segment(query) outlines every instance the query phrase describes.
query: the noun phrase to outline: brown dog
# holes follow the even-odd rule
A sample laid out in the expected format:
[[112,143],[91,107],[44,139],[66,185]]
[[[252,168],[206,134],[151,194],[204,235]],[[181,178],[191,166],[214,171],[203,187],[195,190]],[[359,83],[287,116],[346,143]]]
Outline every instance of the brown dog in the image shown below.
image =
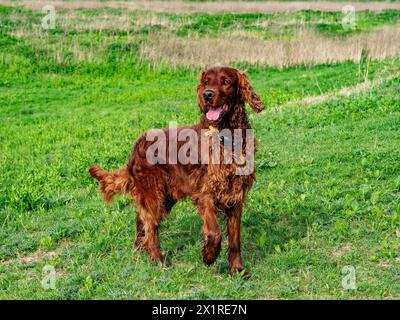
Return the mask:
[[[202,72],[197,90],[199,104],[202,114],[200,123],[192,126],[175,128],[175,134],[168,129],[158,130],[167,138],[153,155],[160,161],[154,162],[149,160],[149,151],[155,139],[148,139],[151,131],[142,136],[137,142],[127,166],[115,172],[109,172],[96,165],[90,166],[90,174],[100,182],[101,191],[105,201],[109,202],[116,193],[131,194],[138,208],[136,246],[147,251],[155,262],[160,261],[165,263],[165,256],[161,253],[158,231],[162,219],[167,216],[173,206],[178,200],[190,196],[197,207],[204,222],[204,236],[203,261],[208,265],[215,261],[220,251],[222,234],[216,213],[224,212],[227,219],[227,229],[229,240],[229,264],[231,273],[241,272],[245,273],[241,257],[241,220],[243,205],[247,194],[255,178],[254,170],[246,174],[236,174],[239,166],[237,156],[232,162],[192,161],[182,163],[178,161],[167,161],[172,153],[170,148],[172,139],[187,131],[196,133],[198,137],[190,142],[177,140],[177,152],[186,144],[186,151],[193,147],[195,157],[203,159],[220,139],[219,132],[233,132],[242,130],[239,141],[241,157],[247,153],[245,135],[246,129],[251,129],[244,106],[246,101],[256,113],[262,111],[264,106],[258,95],[253,90],[246,74],[230,67],[214,67]],[[199,146],[203,136],[209,137],[206,152]],[[218,145],[218,152],[224,157],[224,146],[229,144],[224,139],[224,145]]]

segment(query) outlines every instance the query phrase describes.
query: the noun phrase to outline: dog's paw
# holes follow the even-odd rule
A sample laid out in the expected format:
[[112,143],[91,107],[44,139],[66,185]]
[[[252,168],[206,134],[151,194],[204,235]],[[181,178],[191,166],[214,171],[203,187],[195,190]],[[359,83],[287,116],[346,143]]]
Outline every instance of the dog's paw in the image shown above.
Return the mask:
[[203,261],[206,265],[210,265],[215,262],[219,254],[219,251],[221,251],[217,248],[204,247],[202,252],[203,254]]
[[217,254],[215,252],[211,252],[207,250],[203,250],[203,261],[206,265],[210,265],[215,262],[215,261],[217,258]]
[[230,269],[230,274],[233,276],[237,276],[243,279],[249,279],[251,277],[251,273],[247,271],[247,270],[242,267],[234,267]]

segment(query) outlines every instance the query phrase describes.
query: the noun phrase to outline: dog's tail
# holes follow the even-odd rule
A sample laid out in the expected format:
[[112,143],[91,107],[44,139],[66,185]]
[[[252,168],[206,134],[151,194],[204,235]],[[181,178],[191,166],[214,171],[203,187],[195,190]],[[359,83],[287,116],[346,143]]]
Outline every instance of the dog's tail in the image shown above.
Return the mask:
[[128,193],[132,190],[134,185],[133,177],[129,173],[126,166],[114,172],[108,172],[99,166],[97,165],[92,165],[89,170],[90,175],[94,178],[98,180],[100,184],[100,189],[105,202],[111,202],[115,194],[124,194]]

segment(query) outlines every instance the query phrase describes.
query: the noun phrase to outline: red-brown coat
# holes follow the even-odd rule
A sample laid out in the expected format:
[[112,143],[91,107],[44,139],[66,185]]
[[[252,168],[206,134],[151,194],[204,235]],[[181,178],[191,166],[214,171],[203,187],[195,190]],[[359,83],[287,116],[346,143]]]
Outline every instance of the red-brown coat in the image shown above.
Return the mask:
[[[212,264],[220,253],[222,233],[217,218],[217,212],[226,213],[229,242],[228,253],[231,273],[244,270],[240,252],[241,230],[241,217],[244,202],[255,178],[254,170],[246,175],[238,175],[236,170],[239,165],[234,157],[232,163],[223,163],[224,145],[220,145],[220,163],[201,164],[199,160],[206,155],[200,144],[201,139],[207,131],[209,147],[205,149],[208,154],[212,145],[217,141],[218,135],[212,128],[219,130],[229,130],[242,129],[244,133],[251,128],[244,105],[246,101],[256,113],[262,111],[264,106],[258,95],[253,90],[246,74],[236,69],[227,67],[214,67],[202,72],[197,90],[199,103],[202,114],[200,123],[190,126],[175,128],[178,135],[183,129],[193,129],[199,139],[194,142],[197,146],[199,163],[188,164],[176,163],[168,163],[168,150],[171,132],[169,129],[163,129],[166,139],[166,164],[150,164],[145,153],[154,142],[149,140],[146,133],[137,141],[127,166],[115,172],[109,172],[94,164],[90,169],[90,174],[100,182],[101,191],[106,202],[110,202],[116,193],[130,193],[138,208],[136,245],[149,253],[154,261],[166,262],[160,248],[158,229],[162,219],[167,216],[174,204],[182,198],[191,197],[197,207],[204,222],[204,236],[203,259],[206,264]],[[242,154],[246,154],[246,141],[243,135]],[[177,141],[177,150],[186,143],[185,141]]]

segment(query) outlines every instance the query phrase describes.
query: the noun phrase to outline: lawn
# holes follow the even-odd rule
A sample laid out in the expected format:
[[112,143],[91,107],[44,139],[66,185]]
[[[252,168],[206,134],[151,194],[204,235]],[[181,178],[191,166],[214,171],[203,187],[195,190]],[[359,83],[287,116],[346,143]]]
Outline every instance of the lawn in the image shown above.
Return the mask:
[[[268,107],[262,114],[253,114],[248,110],[260,146],[256,157],[257,179],[245,207],[243,221],[243,256],[246,268],[253,274],[249,280],[228,276],[226,236],[220,258],[210,268],[201,263],[202,220],[189,200],[178,203],[161,227],[161,246],[173,263],[169,268],[153,265],[148,255],[134,251],[136,211],[131,199],[119,197],[111,206],[104,204],[98,191],[98,185],[88,174],[89,164],[98,163],[110,170],[126,164],[135,140],[147,129],[167,127],[172,121],[180,125],[196,123],[200,116],[196,98],[196,87],[201,66],[184,67],[163,65],[158,66],[141,55],[140,47],[154,31],[144,29],[142,22],[129,29],[128,33],[109,25],[100,30],[88,29],[63,19],[101,16],[105,9],[91,9],[60,12],[60,20],[64,25],[54,30],[38,31],[42,14],[27,9],[2,6],[0,13],[0,299],[344,299],[400,299],[400,59],[396,56],[376,60],[344,61],[313,65],[297,65],[281,68],[238,60],[234,65],[246,70]],[[185,15],[157,13],[150,16],[171,21],[162,30],[183,38],[195,31],[202,38],[205,23],[210,25],[208,36],[217,37],[219,33],[235,26],[257,33],[263,38],[292,38],[293,20],[285,14],[262,15],[261,19],[277,21],[287,27],[264,32],[252,25],[261,14],[217,15]],[[304,16],[307,26],[325,37],[344,36],[332,12],[321,22],[319,12],[301,11],[295,17]],[[399,22],[399,10],[381,13],[363,12],[360,27],[351,33],[360,34],[382,26],[385,14],[391,26]],[[346,290],[341,284],[347,274],[345,266],[355,269],[356,288]],[[46,289],[43,283],[49,265],[56,271],[55,289]],[[130,12],[129,19],[137,21],[138,12]],[[360,90],[353,89],[368,82],[372,85]],[[111,15],[118,16],[121,11],[108,9]],[[308,103],[310,97],[317,97],[313,103]]]

